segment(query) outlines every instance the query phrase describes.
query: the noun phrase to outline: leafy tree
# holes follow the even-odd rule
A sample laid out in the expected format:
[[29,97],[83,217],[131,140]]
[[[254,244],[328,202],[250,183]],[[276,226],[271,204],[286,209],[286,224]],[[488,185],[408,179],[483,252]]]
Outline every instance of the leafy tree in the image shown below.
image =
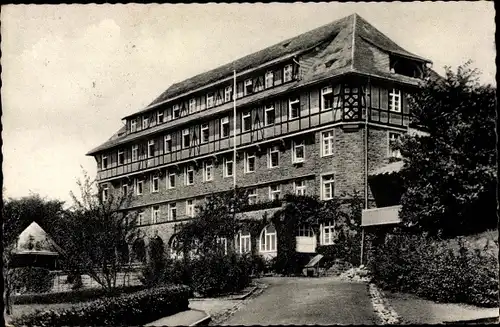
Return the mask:
[[426,78],[420,91],[409,98],[413,123],[429,132],[427,136],[405,136],[397,146],[405,159],[402,175],[405,192],[402,197],[401,217],[407,226],[426,230],[434,234],[441,231],[446,235],[479,231],[496,226],[496,138],[495,134],[496,108],[496,89],[490,85],[479,85],[477,70],[470,68],[470,61],[458,68],[456,74],[447,66],[445,78]]
[[109,194],[107,199],[103,199],[98,188],[84,170],[84,179],[77,182],[81,193],[80,198],[71,193],[74,204],[67,213],[65,221],[65,227],[59,231],[61,240],[60,246],[64,249],[64,256],[69,266],[81,273],[85,273],[89,275],[106,290],[110,290],[116,287],[117,276],[128,264],[123,255],[124,243],[132,244],[139,234],[136,225],[136,215],[124,210],[130,202],[132,194]]

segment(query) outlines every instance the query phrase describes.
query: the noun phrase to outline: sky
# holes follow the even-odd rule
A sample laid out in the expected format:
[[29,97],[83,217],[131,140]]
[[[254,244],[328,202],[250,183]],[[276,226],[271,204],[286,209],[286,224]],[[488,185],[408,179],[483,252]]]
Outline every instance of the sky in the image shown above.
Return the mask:
[[442,75],[445,65],[455,68],[469,59],[482,73],[481,82],[495,84],[494,2],[432,2],[328,3],[163,5],[159,4],[90,5],[4,5],[1,10],[2,120],[4,196],[16,198],[36,193],[48,198],[71,202],[69,191],[79,192],[76,181],[83,176],[82,167],[92,176],[96,176],[96,161],[84,154],[105,141],[123,125],[121,118],[145,107],[172,84],[356,12],[406,50],[432,60],[434,69]]

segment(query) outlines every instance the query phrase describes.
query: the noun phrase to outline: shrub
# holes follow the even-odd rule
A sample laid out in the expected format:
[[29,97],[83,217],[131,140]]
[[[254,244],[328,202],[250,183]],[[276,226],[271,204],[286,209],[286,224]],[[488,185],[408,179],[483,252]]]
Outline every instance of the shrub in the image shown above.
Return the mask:
[[12,288],[23,293],[41,293],[50,291],[53,286],[54,274],[49,270],[45,268],[33,267],[25,267],[21,268],[17,268],[13,269],[12,274]]
[[487,307],[498,307],[498,262],[492,253],[475,249],[470,249],[464,241],[459,239],[457,247],[451,247],[449,242],[438,241],[425,236],[401,234],[387,236],[385,243],[378,245],[369,263],[374,279],[381,287],[395,291],[409,292],[428,299],[443,302],[465,303]]
[[11,324],[17,326],[51,326],[55,327],[62,326],[80,325],[83,324],[92,326],[113,325],[141,325],[168,315],[173,314],[188,308],[188,300],[190,291],[188,287],[182,285],[180,286],[171,286],[155,288],[140,291],[135,293],[101,299],[86,303],[82,306],[65,309],[64,308],[52,310],[39,311],[13,320]]
[[144,289],[144,286],[129,286],[125,287],[116,288],[109,292],[102,288],[84,289],[66,292],[60,292],[37,294],[27,294],[11,296],[12,302],[15,304],[43,304],[66,303],[73,303],[90,301],[106,296],[117,296],[123,293],[132,293]]
[[218,253],[211,253],[192,260],[189,264],[191,274],[190,278],[193,291],[197,292],[205,296],[211,296],[238,291],[249,285],[251,280],[250,276],[252,268],[252,260],[250,256],[242,256],[234,254],[230,254],[226,255]]

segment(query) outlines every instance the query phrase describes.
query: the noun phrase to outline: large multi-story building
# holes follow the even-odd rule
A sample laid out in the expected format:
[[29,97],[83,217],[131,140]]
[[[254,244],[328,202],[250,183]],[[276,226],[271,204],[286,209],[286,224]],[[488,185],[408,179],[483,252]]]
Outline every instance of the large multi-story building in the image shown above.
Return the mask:
[[[408,131],[409,113],[406,95],[414,90],[430,61],[404,50],[358,15],[353,14],[171,86],[147,107],[124,117],[125,126],[107,141],[87,154],[95,157],[98,167],[98,181],[105,197],[114,192],[133,190],[133,198],[129,209],[139,211],[139,223],[147,236],[159,235],[167,244],[171,244],[175,224],[194,215],[195,206],[209,194],[232,189],[235,185],[250,190],[250,202],[268,201],[282,197],[287,192],[320,196],[325,200],[344,193],[361,192],[370,208],[391,205],[383,195],[378,202],[368,181],[374,172],[387,170],[392,157],[398,157],[399,153],[391,149],[390,142]],[[252,248],[263,254],[272,255],[276,253],[276,230],[268,225],[257,238],[244,234],[237,238],[236,249],[246,251]],[[321,234],[316,237],[307,228],[298,232],[298,252],[314,252],[316,241],[324,245],[332,243],[331,226],[321,227]]]

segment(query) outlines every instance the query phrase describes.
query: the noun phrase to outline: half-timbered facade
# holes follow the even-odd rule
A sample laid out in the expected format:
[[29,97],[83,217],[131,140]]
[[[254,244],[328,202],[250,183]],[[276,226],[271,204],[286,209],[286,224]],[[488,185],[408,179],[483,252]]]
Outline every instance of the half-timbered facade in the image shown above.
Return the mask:
[[[317,195],[326,200],[343,193],[356,191],[367,195],[370,207],[377,205],[366,177],[372,172],[389,163],[390,158],[401,156],[391,148],[391,143],[408,130],[409,110],[406,96],[417,87],[426,64],[431,62],[401,48],[358,15],[354,14],[171,86],[145,109],[124,117],[125,126],[106,142],[88,153],[96,158],[98,169],[97,175],[104,197],[113,192],[133,190],[134,194],[130,209],[140,211],[139,222],[148,235],[159,234],[166,241],[172,237],[174,223],[193,217],[196,204],[212,193],[232,189],[235,177],[237,186],[250,190],[250,202],[274,201],[288,192]],[[271,227],[263,230],[259,238],[252,241],[242,234],[235,241],[235,247],[241,251],[252,248],[264,254],[276,252],[276,231]],[[323,226],[322,235],[313,236],[307,228],[296,235],[305,241],[297,246],[299,252],[313,252],[317,241],[321,244],[329,244],[328,226]],[[232,111],[236,104],[236,118]]]

